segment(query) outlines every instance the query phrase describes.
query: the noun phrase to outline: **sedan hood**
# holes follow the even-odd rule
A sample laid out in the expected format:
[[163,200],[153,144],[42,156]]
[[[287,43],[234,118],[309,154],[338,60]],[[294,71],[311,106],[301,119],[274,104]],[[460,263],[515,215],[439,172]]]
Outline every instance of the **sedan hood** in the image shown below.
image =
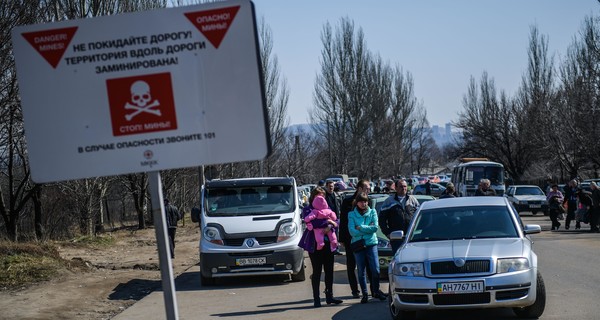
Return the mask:
[[497,258],[508,257],[522,257],[525,249],[525,242],[521,239],[514,239],[482,239],[460,240],[433,241],[408,243],[399,250],[399,254],[400,262],[421,262],[429,260],[442,260],[458,258],[484,258],[493,257]]

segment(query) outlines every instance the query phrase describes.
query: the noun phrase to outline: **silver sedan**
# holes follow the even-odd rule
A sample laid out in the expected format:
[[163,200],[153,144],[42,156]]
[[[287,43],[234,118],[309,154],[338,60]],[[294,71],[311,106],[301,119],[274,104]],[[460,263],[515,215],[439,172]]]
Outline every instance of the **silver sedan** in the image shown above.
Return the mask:
[[393,258],[389,268],[389,307],[393,319],[414,319],[418,310],[483,308],[512,307],[517,316],[523,318],[538,318],[544,312],[546,296],[544,283],[538,268],[538,259],[532,248],[532,242],[526,235],[541,232],[540,225],[523,226],[517,213],[504,197],[464,197],[425,202],[416,213],[405,238],[402,231],[392,232],[391,239],[404,239],[403,244]]

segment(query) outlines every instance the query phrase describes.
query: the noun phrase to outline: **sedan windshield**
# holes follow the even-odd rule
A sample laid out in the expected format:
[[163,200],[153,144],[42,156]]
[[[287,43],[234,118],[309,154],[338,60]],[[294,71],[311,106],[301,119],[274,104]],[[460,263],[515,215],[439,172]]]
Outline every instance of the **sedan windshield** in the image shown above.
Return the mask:
[[517,189],[516,187],[515,195],[544,195],[543,191],[538,187],[518,187]]
[[466,239],[495,238],[518,237],[517,230],[512,219],[508,208],[503,206],[480,206],[478,207],[454,207],[425,210],[421,210],[415,221],[415,226],[409,237],[409,242]]

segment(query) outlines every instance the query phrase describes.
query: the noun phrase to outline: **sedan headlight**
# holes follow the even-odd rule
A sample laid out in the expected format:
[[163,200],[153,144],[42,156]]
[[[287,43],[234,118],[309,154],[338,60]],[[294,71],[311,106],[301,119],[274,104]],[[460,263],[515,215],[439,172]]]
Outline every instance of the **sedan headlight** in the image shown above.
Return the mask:
[[528,201],[524,200],[520,200],[519,199],[518,204],[524,205],[528,204]]
[[524,258],[510,258],[506,259],[498,259],[497,264],[497,273],[503,273],[520,271],[529,269],[530,268],[528,259]]
[[295,235],[298,229],[297,225],[293,222],[288,222],[281,225],[278,232],[277,242],[281,242],[289,239]]
[[378,248],[391,248],[390,242],[388,240],[378,237]]
[[393,271],[394,275],[401,276],[419,277],[423,277],[424,276],[424,272],[423,263],[395,263]]

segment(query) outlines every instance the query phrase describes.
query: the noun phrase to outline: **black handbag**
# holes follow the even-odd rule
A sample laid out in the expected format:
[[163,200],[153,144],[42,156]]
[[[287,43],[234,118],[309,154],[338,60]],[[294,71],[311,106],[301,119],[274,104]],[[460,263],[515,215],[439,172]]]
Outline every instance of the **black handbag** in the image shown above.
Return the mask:
[[354,252],[358,252],[363,250],[367,248],[366,243],[364,239],[360,239],[360,240],[351,243],[350,246],[352,251]]

